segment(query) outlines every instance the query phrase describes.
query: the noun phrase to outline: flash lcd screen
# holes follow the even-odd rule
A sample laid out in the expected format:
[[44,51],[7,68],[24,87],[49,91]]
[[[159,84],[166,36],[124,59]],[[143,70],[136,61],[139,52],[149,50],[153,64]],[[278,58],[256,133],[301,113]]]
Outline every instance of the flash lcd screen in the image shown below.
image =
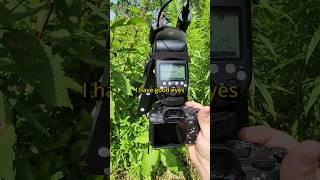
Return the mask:
[[185,65],[183,64],[160,64],[160,80],[163,81],[180,81],[178,80],[184,81],[186,78]]
[[213,53],[213,58],[240,58],[240,37],[239,14],[235,12],[234,13],[230,12],[221,12],[217,13],[213,13],[213,15],[211,19],[212,32],[211,37],[211,42],[214,42],[211,46],[211,53]]

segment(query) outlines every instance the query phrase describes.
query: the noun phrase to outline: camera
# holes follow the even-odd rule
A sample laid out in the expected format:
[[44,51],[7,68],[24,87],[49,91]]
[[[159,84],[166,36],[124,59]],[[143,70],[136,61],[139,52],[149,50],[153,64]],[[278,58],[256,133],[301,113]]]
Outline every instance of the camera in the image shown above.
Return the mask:
[[149,130],[149,140],[151,144],[155,149],[160,148],[171,148],[179,146],[183,144],[190,144],[195,143],[197,135],[199,131],[199,126],[197,120],[197,109],[185,107],[184,104],[187,100],[187,96],[189,83],[189,76],[188,65],[189,59],[187,49],[186,32],[191,21],[192,17],[190,10],[190,1],[186,2],[178,18],[177,27],[169,27],[163,17],[162,11],[173,1],[170,0],[163,5],[158,15],[157,21],[151,25],[150,36],[150,43],[152,48],[152,52],[146,62],[144,74],[145,79],[143,87],[149,93],[141,93],[138,111],[143,114],[147,114],[149,118],[150,129]]
[[270,180],[279,179],[279,169],[281,161],[287,152],[285,149],[277,147],[266,147],[238,140],[238,134],[240,129],[248,125],[248,103],[247,95],[252,76],[252,65],[251,8],[251,4],[250,0],[211,0],[210,4],[211,8],[210,12],[211,20],[211,30],[210,59],[211,71],[210,75],[212,95],[211,100],[211,157],[210,161],[211,165],[211,179],[228,180],[240,179],[249,180],[257,179],[266,180]]

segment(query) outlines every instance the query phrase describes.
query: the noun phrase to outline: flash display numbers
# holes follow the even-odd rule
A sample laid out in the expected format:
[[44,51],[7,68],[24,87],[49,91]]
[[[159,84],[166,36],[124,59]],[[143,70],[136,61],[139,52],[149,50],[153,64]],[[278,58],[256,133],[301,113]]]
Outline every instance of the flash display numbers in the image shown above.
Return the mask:
[[160,67],[160,80],[163,81],[177,81],[182,80],[183,82],[186,78],[185,65],[183,64],[161,64]]
[[240,36],[239,19],[239,15],[236,13],[223,12],[225,13],[213,13],[213,15],[211,19],[213,28],[211,36],[211,42],[213,42],[213,46],[211,46],[211,52],[213,53],[213,57],[216,58],[240,58]]

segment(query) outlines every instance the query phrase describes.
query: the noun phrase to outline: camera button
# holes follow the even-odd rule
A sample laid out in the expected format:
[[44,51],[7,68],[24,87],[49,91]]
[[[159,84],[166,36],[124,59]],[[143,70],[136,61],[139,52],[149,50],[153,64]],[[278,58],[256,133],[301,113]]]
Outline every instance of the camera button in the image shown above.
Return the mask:
[[259,170],[269,171],[275,168],[276,167],[276,163],[274,159],[266,159],[264,160],[258,160],[253,162],[252,165],[255,168]]
[[247,76],[246,72],[242,71],[239,71],[237,74],[237,78],[240,80],[244,80],[248,77]]
[[212,69],[213,74],[217,74],[219,72],[219,68],[216,64],[212,64],[211,67],[211,71]]
[[230,74],[232,74],[236,72],[236,66],[233,64],[227,64],[225,67],[225,71]]
[[101,158],[105,158],[109,157],[110,153],[109,149],[106,147],[102,147],[98,149],[98,154]]

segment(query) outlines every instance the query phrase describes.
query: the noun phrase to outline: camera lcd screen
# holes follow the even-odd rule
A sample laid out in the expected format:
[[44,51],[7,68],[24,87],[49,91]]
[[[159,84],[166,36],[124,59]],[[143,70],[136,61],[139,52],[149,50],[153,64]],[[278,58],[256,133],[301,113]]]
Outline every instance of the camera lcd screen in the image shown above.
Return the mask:
[[186,80],[186,69],[184,64],[160,64],[160,80],[163,81],[177,81],[181,80],[182,81]]
[[240,17],[238,13],[236,12],[223,12],[215,13],[211,12],[213,13],[211,20],[211,25],[212,29],[211,40],[212,44],[211,45],[211,53],[213,56],[213,58],[240,58],[240,30],[239,21]]
[[180,145],[184,143],[186,134],[185,129],[186,128],[184,123],[167,123],[165,124],[154,124],[153,127],[153,140],[154,144],[153,144],[155,148],[168,147],[175,147]]

